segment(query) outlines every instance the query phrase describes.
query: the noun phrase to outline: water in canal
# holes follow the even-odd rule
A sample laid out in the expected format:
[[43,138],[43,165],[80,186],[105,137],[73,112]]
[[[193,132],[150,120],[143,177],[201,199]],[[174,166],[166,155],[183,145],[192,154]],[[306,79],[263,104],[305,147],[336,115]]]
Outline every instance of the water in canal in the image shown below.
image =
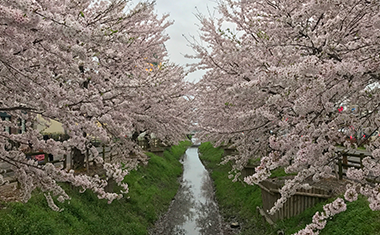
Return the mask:
[[197,147],[190,147],[186,152],[183,158],[183,164],[184,170],[180,188],[172,203],[168,212],[157,222],[154,231],[150,234],[181,235],[218,235],[223,234],[221,223],[221,218],[219,214],[218,207],[214,199],[214,192],[211,180],[208,173],[199,159]]

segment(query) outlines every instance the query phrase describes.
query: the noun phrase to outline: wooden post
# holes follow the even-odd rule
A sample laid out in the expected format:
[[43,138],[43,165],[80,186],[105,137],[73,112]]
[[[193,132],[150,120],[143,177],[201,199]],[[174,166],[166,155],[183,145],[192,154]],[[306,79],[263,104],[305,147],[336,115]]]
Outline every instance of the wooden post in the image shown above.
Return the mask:
[[73,169],[73,152],[71,149],[70,156],[70,169]]
[[102,148],[103,146],[102,153],[103,160],[105,163],[105,144],[103,144]]
[[363,165],[362,161],[364,157],[364,153],[360,153],[360,168],[363,169]]
[[67,157],[66,153],[64,156],[63,165],[63,169],[66,169]]
[[338,165],[339,179],[342,180],[343,176],[343,174],[342,161],[339,157],[338,161]]
[[89,168],[90,164],[89,159],[89,151],[87,147],[86,148],[86,163],[87,163],[86,167],[87,165],[86,170],[88,174],[89,172]]
[[45,155],[44,160],[44,166],[48,161],[48,154],[46,153],[44,153],[44,157]]
[[343,155],[343,167],[344,169],[348,169],[348,165],[347,167],[348,163],[348,159],[347,155]]

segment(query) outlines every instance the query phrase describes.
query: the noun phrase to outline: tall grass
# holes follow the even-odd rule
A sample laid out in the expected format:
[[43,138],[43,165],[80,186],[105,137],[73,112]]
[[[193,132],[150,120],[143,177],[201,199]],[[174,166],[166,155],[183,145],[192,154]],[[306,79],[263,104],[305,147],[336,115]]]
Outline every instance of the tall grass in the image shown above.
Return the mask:
[[72,198],[69,204],[58,204],[61,208],[65,209],[61,212],[54,212],[48,206],[42,193],[36,192],[27,204],[18,203],[2,203],[0,213],[0,235],[21,234],[39,234],[43,235],[48,234],[81,234],[85,235],[89,234],[111,234],[130,235],[147,234],[149,229],[158,218],[158,216],[166,211],[179,186],[178,179],[182,172],[182,166],[179,162],[179,160],[191,142],[182,142],[177,146],[173,146],[169,151],[164,151],[164,157],[160,157],[148,152],[150,158],[148,166],[142,166],[137,170],[132,172],[126,176],[125,180],[130,186],[130,192],[122,199],[109,204],[104,200],[100,200],[91,192],[79,193],[77,189],[72,189],[66,186]]

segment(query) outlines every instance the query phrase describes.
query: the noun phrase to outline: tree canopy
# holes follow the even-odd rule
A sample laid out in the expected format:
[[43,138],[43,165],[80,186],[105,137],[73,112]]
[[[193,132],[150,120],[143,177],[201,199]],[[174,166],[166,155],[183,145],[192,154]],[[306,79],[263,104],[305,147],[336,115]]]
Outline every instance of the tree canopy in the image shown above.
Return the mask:
[[[0,160],[11,165],[23,190],[23,200],[27,201],[36,187],[45,192],[51,207],[57,210],[50,193],[62,201],[70,198],[57,183],[63,181],[96,192],[100,198],[111,200],[119,198],[123,195],[103,191],[108,179],[112,177],[128,191],[128,186],[121,183],[125,175],[140,162],[146,162],[146,157],[130,138],[133,133],[146,131],[169,143],[179,140],[187,130],[188,125],[185,113],[188,103],[184,97],[187,91],[187,84],[183,81],[184,73],[182,68],[168,61],[164,44],[168,37],[163,31],[172,23],[167,20],[167,14],[159,18],[154,12],[154,2],[141,2],[131,9],[125,0],[100,1],[85,0],[73,1],[28,0],[14,1],[0,0],[0,97],[0,111],[11,118],[0,120]],[[104,179],[56,169],[51,163],[40,167],[35,161],[26,159],[23,150],[26,146],[56,155],[69,153],[73,148],[84,152],[89,151],[106,170],[108,178]],[[42,120],[37,118],[38,114],[45,120],[54,120],[60,122],[70,138],[64,141],[44,140],[41,133],[34,127]],[[95,147],[91,145],[91,139],[95,137],[118,152],[119,157],[111,163],[102,161]],[[25,133],[9,133],[9,128],[18,130],[20,121],[25,122]]]
[[[304,181],[311,178],[316,181],[333,176],[337,158],[336,150],[338,145],[343,145],[348,148],[364,145],[373,155],[363,160],[364,168],[359,170],[349,169],[347,175],[352,181],[344,198],[349,201],[356,200],[358,192],[368,197],[371,209],[379,210],[379,184],[370,184],[364,179],[368,176],[377,178],[380,174],[379,155],[379,138],[370,142],[368,137],[377,133],[380,123],[379,109],[380,97],[379,89],[380,35],[380,2],[363,0],[301,1],[288,0],[284,1],[246,1],[225,0],[219,2],[220,17],[198,16],[201,23],[201,39],[206,43],[200,44],[194,42],[192,45],[200,62],[194,67],[206,69],[206,73],[197,85],[198,96],[196,98],[199,115],[198,123],[203,140],[212,140],[217,145],[224,143],[237,147],[238,155],[226,157],[225,161],[233,161],[235,170],[240,170],[252,159],[260,157],[261,161],[254,174],[244,179],[249,184],[256,184],[268,178],[275,169],[284,168],[286,173],[297,174],[294,178],[287,181],[280,191],[281,197],[270,212],[274,213],[298,189],[310,187]],[[322,229],[327,218],[345,209],[345,204],[342,198],[325,207],[325,212],[315,216],[314,222],[299,234]],[[357,142],[350,141],[350,137],[356,138]]]

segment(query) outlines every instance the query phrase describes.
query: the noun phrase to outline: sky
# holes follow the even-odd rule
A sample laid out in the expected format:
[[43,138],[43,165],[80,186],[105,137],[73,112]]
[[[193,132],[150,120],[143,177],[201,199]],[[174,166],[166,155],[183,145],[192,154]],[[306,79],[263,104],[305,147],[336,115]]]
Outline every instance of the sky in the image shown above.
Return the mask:
[[[192,49],[188,45],[188,43],[183,35],[185,35],[188,39],[192,36],[198,37],[199,33],[198,27],[199,23],[195,15],[198,11],[204,15],[208,15],[208,9],[213,13],[217,5],[216,0],[156,0],[156,4],[155,8],[158,15],[161,16],[166,13],[170,14],[169,19],[175,23],[165,30],[170,38],[165,44],[166,48],[168,52],[170,61],[183,66],[189,63],[194,63],[196,60],[184,58],[184,54],[194,54]],[[186,80],[191,82],[198,81],[204,73],[204,71],[197,71],[187,76]],[[133,0],[134,4],[138,2],[137,0]]]

